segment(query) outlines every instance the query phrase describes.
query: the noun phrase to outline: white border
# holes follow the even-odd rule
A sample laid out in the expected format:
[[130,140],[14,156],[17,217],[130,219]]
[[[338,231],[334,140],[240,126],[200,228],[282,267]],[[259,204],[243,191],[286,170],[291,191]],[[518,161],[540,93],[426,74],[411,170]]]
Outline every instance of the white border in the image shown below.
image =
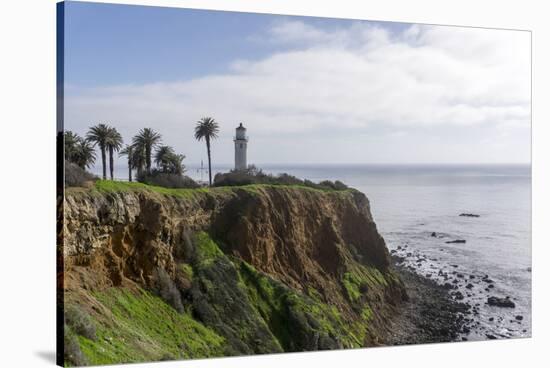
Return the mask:
[[[0,367],[34,367],[51,366],[55,347],[55,55],[55,0],[2,1],[0,8],[0,87],[3,91],[0,112],[0,155],[2,162],[1,272],[0,335],[2,343]],[[453,1],[431,0],[387,0],[375,2],[364,0],[186,0],[147,0],[119,1],[113,0],[107,2],[302,15],[520,29],[533,31],[533,260],[533,339],[369,349],[250,357],[133,365],[137,367],[159,366],[166,367],[276,367],[297,365],[323,367],[392,367],[400,365],[410,367],[473,367],[482,366],[519,367],[544,365],[549,344],[549,299],[548,294],[550,242],[547,230],[550,217],[548,191],[550,187],[547,158],[549,158],[550,46],[548,12],[543,1],[469,0]]]

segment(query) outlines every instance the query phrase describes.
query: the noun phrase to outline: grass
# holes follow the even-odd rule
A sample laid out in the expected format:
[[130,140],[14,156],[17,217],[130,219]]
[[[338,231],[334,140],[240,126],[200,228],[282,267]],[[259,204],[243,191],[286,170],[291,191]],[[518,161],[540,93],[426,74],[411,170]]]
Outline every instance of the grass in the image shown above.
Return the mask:
[[224,338],[195,320],[187,313],[180,314],[159,298],[148,292],[141,289],[135,291],[119,288],[112,288],[102,292],[95,293],[94,297],[110,312],[107,316],[95,319],[97,334],[96,342],[83,336],[78,336],[79,344],[81,349],[88,361],[92,364],[110,364],[172,359],[201,358],[216,356],[222,356],[224,352]]
[[[304,185],[298,185],[294,184],[290,185],[274,184],[252,184],[240,186],[208,187],[190,189],[178,188],[179,189],[161,187],[137,182],[129,182],[105,180],[97,180],[94,185],[94,189],[101,193],[136,192],[145,191],[181,198],[193,199],[205,194],[218,195],[225,195],[234,193],[240,189],[252,194],[260,194],[262,189],[285,188],[320,193],[334,193],[340,195],[347,195],[355,190],[354,189],[340,190],[334,190],[329,188],[323,189],[309,187]],[[75,192],[82,188],[67,188]]]
[[105,180],[97,180],[95,183],[95,189],[102,193],[123,192],[131,192],[148,191],[165,195],[186,198],[193,198],[195,195],[207,193],[211,190],[208,188],[184,189],[179,189],[167,188],[135,182],[128,182]]

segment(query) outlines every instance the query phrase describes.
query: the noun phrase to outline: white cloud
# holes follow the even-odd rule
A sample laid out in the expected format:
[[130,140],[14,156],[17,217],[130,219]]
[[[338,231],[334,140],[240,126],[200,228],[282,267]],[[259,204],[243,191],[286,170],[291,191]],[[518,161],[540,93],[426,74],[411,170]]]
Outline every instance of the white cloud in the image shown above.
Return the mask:
[[[66,128],[81,132],[92,123],[99,121],[113,122],[128,139],[139,127],[152,126],[164,134],[166,141],[186,153],[191,162],[198,162],[203,155],[190,133],[194,122],[202,116],[211,115],[223,123],[222,143],[218,144],[214,153],[225,162],[232,162],[230,138],[237,123],[243,120],[260,146],[251,145],[251,154],[262,162],[292,161],[299,152],[302,161],[425,161],[437,151],[453,145],[453,153],[436,155],[441,161],[525,161],[529,159],[530,105],[530,35],[525,32],[415,25],[400,33],[390,32],[386,29],[354,22],[348,27],[327,31],[296,20],[274,24],[264,41],[281,44],[283,51],[259,61],[241,60],[233,62],[231,74],[207,76],[187,81],[141,85],[112,86],[71,92],[66,98]],[[350,145],[366,147],[360,156]],[[492,137],[502,140],[493,145],[486,143]],[[513,145],[516,152],[512,157],[506,144]],[[457,155],[456,144],[465,151]],[[325,149],[329,143],[337,153]]]

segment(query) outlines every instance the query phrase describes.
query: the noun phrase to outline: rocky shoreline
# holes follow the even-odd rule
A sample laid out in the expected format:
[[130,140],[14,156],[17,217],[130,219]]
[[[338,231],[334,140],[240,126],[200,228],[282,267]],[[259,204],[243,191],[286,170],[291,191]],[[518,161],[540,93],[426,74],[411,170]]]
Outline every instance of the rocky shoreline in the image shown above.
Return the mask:
[[399,345],[463,341],[467,339],[461,336],[469,331],[468,325],[473,321],[468,317],[471,313],[471,308],[468,304],[459,302],[453,299],[447,288],[438,284],[429,278],[420,275],[402,265],[402,258],[393,256],[392,261],[394,268],[399,274],[407,290],[408,300],[404,302],[398,313],[391,322],[386,340],[387,345]]

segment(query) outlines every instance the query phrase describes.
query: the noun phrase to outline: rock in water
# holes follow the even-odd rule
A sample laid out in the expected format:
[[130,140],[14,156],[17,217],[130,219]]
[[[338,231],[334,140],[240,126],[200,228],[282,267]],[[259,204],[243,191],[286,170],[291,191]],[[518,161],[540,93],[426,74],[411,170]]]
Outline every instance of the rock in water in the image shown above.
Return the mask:
[[464,243],[466,243],[466,240],[458,239],[457,240],[447,241],[445,242],[448,244]]
[[487,303],[488,305],[506,308],[515,308],[515,303],[508,297],[504,298],[500,298],[493,296],[492,296],[488,298]]

